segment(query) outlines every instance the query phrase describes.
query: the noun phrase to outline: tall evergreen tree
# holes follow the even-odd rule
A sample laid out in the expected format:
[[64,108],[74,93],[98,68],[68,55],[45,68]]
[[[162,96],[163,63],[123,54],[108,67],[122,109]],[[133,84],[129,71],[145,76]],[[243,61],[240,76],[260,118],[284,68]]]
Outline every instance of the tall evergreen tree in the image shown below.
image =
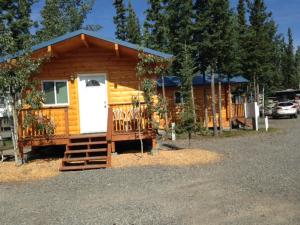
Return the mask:
[[[241,46],[239,41],[240,33],[238,27],[239,25],[237,17],[232,11],[230,17],[230,22],[227,27],[228,31],[224,37],[224,41],[228,46],[227,50],[224,54],[223,60],[221,60],[221,64],[219,74],[219,115],[220,132],[222,132],[222,96],[221,79],[227,79],[228,85],[228,96],[230,106],[231,104],[231,86],[230,79],[236,74],[240,73],[242,68],[241,64],[243,56],[242,57],[243,51],[241,51]],[[232,117],[231,107],[229,107],[229,121],[231,125],[231,115]]]
[[296,86],[299,90],[300,88],[300,48],[298,45],[295,56],[296,72]]
[[126,8],[125,8],[123,0],[114,0],[113,4],[116,10],[116,16],[113,17],[114,22],[116,26],[116,30],[115,34],[117,39],[124,40],[126,40]]
[[211,79],[212,103],[212,109],[214,129],[214,135],[218,134],[217,133],[217,129],[215,92],[215,73],[220,72],[221,66],[224,61],[224,57],[229,46],[228,47],[229,42],[227,41],[230,30],[230,21],[231,13],[229,8],[229,4],[228,0],[213,0],[209,1],[205,0],[199,0],[198,5],[204,7],[204,9],[200,9],[202,13],[197,13],[196,19],[197,23],[194,31],[198,38],[199,42],[197,42],[196,50],[202,58],[199,59],[204,61],[210,68]]
[[146,19],[144,23],[144,35],[143,33],[144,39],[143,37],[144,42],[143,44],[147,47],[162,51],[169,52],[168,33],[168,29],[166,23],[166,17],[164,0],[148,0],[148,2],[149,8],[145,11],[146,17]]
[[274,52],[274,45],[273,45],[276,33],[276,26],[274,22],[271,18],[272,14],[267,11],[265,4],[263,0],[248,0],[248,6],[250,13],[249,19],[250,25],[248,31],[247,38],[245,41],[246,51],[246,58],[244,61],[244,69],[247,76],[253,83],[255,100],[259,102],[259,85],[264,85],[274,71],[274,65],[272,61],[273,56]]
[[203,38],[203,34],[202,32],[208,21],[209,20],[206,20],[204,15],[205,15],[208,9],[208,0],[197,0],[194,4],[194,14],[193,35],[193,41],[194,57],[197,70],[201,72],[203,74],[204,88],[203,94],[204,102],[204,114],[205,116],[204,121],[204,125],[207,130],[208,128],[208,123],[209,119],[208,112],[208,98],[206,80],[206,72],[209,64],[208,59],[206,56],[205,49],[199,47],[201,43]]
[[[67,1],[61,0],[46,0],[45,5],[41,12],[42,19],[40,23],[42,28],[38,30],[36,34],[38,42],[48,40],[63,34],[77,30],[83,28],[84,21],[87,15],[91,10],[94,4],[94,0],[71,0]],[[87,26],[86,28],[90,29],[91,28],[95,29],[95,26]]]
[[245,40],[247,37],[247,28],[246,15],[246,11],[245,0],[240,0],[238,1],[237,12],[237,23],[236,30],[234,30],[234,32],[238,31],[237,41],[238,47],[238,52],[237,56],[238,56],[239,65],[238,65],[241,73],[245,73],[244,64],[244,63],[246,59],[246,45],[245,47],[246,42]]
[[[10,33],[13,39],[13,45],[9,45],[12,49],[9,51],[14,52],[23,49],[28,45],[28,42],[31,36],[30,33],[30,29],[34,24],[30,17],[31,13],[31,8],[35,1],[33,0],[24,1],[14,0],[8,1],[0,1],[0,23],[1,35],[3,35],[3,32]],[[0,46],[0,49],[2,49],[6,46]],[[0,55],[3,54],[1,51]]]
[[185,46],[181,55],[180,61],[181,67],[180,65],[181,83],[181,91],[183,99],[183,108],[181,113],[180,122],[178,125],[177,130],[178,131],[182,133],[186,133],[188,134],[189,142],[190,143],[192,133],[196,131],[197,127],[197,123],[195,104],[194,100],[193,83],[193,79],[195,71],[195,66],[192,55],[190,49]]
[[64,19],[62,15],[60,10],[61,8],[61,1],[59,0],[46,0],[44,8],[41,10],[41,14],[42,20],[40,23],[41,25],[41,29],[36,32],[36,34],[38,42],[50,40],[50,39],[54,38],[54,35],[60,36],[67,32],[67,27],[65,26]]
[[141,44],[141,33],[139,20],[134,10],[130,1],[129,0],[128,7],[128,14],[126,24],[126,40],[132,43],[139,44]]
[[276,35],[274,42],[274,56],[272,60],[274,63],[274,72],[272,77],[270,77],[269,84],[269,90],[267,90],[267,92],[271,92],[276,91],[282,89],[284,83],[283,68],[282,69],[285,53],[285,45],[284,38],[281,36],[283,35]]
[[282,66],[284,77],[284,87],[288,88],[292,88],[297,86],[296,83],[296,73],[294,49],[292,32],[291,28],[288,28],[288,42],[285,47],[285,53],[283,63],[283,68]]
[[184,48],[191,48],[192,40],[192,26],[193,8],[193,4],[192,0],[184,0],[186,1],[178,0],[165,0],[166,6],[167,24],[166,24],[168,32],[169,46],[170,51],[175,57],[172,68],[174,73],[178,73],[180,70],[180,64],[177,59],[179,58],[181,54],[185,52]]

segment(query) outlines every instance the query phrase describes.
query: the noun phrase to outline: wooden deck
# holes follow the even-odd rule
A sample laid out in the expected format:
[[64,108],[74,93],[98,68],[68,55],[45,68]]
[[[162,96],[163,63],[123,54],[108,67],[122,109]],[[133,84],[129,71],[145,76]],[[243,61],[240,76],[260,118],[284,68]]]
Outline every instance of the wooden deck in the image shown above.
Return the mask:
[[[23,148],[26,146],[38,146],[61,145],[65,145],[66,149],[61,168],[62,171],[69,170],[76,170],[102,168],[110,167],[110,156],[112,152],[115,152],[115,142],[124,141],[130,141],[139,140],[139,138],[152,140],[153,147],[155,144],[156,136],[146,112],[146,105],[142,104],[140,112],[138,109],[134,109],[131,104],[110,105],[108,109],[107,133],[85,134],[70,134],[69,129],[68,108],[42,109],[33,111],[27,110],[22,110],[19,116],[20,129],[18,130],[19,140],[20,154],[23,158]],[[42,129],[37,129],[39,124],[32,124],[25,129],[21,127],[25,126],[23,123],[25,116],[29,113],[36,115],[37,119],[50,122],[56,125],[54,130],[54,134],[47,134],[47,131]]]

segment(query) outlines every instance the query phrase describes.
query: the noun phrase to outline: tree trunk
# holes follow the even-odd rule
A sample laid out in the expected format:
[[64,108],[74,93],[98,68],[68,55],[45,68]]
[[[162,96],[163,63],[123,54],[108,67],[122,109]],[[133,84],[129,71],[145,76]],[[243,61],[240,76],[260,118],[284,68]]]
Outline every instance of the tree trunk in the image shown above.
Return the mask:
[[214,82],[215,77],[213,69],[211,67],[211,88],[212,104],[212,108],[213,124],[213,135],[216,136],[218,134],[217,129],[217,125],[216,110],[215,103],[216,105],[215,96],[215,80]]
[[12,110],[13,124],[11,134],[12,132],[12,139],[14,151],[15,161],[15,162],[17,166],[20,162],[18,155],[19,157],[18,135],[18,117],[16,107],[16,102],[14,98],[12,98],[13,100],[12,106]]
[[231,87],[230,78],[228,75],[228,96],[229,112],[229,119],[230,131],[232,128],[232,102],[231,91]]
[[254,75],[253,83],[254,95],[254,103],[256,101],[257,103],[257,91],[256,86],[257,88],[256,83],[256,75]]
[[222,86],[220,78],[220,74],[219,76],[218,89],[218,101],[219,105],[218,103],[219,111],[219,131],[221,135],[223,131],[222,116]]
[[257,96],[256,97],[257,104],[259,105],[259,100],[260,100],[259,96],[260,90],[259,89],[259,85],[257,81],[256,84],[257,85],[256,88],[256,92]]
[[191,86],[191,91],[192,105],[193,114],[194,120],[195,125],[197,122],[196,110],[195,103],[194,92],[193,83]]
[[204,122],[206,130],[208,130],[208,112],[207,101],[208,103],[207,96],[207,92],[206,79],[206,75],[204,71],[203,76],[204,92],[204,113],[205,115]]
[[[164,108],[165,112],[164,115],[165,119],[164,117],[165,121],[165,127],[166,133],[169,129],[168,124],[168,112],[167,107],[168,106],[164,105],[165,109]],[[165,84],[164,77],[162,74],[162,86],[163,100],[166,105],[166,99],[165,88]]]
[[265,93],[264,87],[263,85],[262,94],[262,117],[266,116],[265,115],[265,94],[264,91]]

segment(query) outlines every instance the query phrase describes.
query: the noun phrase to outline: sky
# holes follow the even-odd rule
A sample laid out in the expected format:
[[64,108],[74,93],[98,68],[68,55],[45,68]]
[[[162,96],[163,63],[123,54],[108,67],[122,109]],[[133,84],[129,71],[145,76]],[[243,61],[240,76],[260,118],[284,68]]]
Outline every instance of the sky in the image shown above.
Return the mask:
[[[271,11],[274,19],[278,25],[278,32],[286,35],[289,26],[292,28],[295,46],[300,46],[300,0],[265,0],[266,5],[268,10]],[[88,16],[85,22],[87,24],[99,24],[103,27],[100,31],[104,37],[114,38],[115,27],[113,21],[113,17],[115,14],[115,10],[112,4],[113,0],[96,0],[92,12]],[[140,22],[142,25],[145,18],[144,12],[147,7],[147,0],[131,0],[133,6],[140,20]],[[37,3],[34,6],[32,14],[32,18],[35,20],[40,20],[40,11],[44,5],[43,0],[42,0]],[[238,0],[230,0],[232,9],[236,7]],[[126,5],[129,0],[125,0]]]

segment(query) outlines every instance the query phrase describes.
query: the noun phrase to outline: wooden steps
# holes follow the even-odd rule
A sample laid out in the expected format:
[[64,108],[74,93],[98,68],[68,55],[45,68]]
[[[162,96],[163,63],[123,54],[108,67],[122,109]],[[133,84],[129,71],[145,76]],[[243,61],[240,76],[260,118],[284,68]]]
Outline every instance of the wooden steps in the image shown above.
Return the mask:
[[69,141],[66,148],[60,169],[60,171],[82,170],[95,169],[106,168],[111,166],[111,156],[108,143],[106,140],[106,134],[100,133],[102,134],[86,134],[82,135],[70,136]]

